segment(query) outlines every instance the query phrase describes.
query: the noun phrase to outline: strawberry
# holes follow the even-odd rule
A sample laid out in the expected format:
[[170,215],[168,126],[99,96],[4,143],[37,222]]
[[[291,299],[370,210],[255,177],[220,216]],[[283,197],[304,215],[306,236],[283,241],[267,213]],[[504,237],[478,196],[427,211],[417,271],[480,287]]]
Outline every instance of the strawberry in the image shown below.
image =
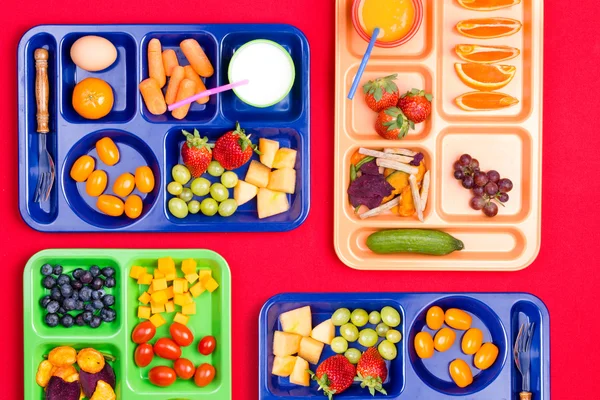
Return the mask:
[[414,129],[414,124],[406,118],[406,117],[400,109],[396,107],[390,107],[378,113],[378,115],[375,126],[376,132],[383,138],[392,140],[404,138],[408,132],[409,127]]
[[396,74],[385,77],[376,79],[374,81],[370,81],[363,85],[363,90],[365,94],[365,99],[367,104],[373,111],[378,112],[392,106],[396,106],[399,98],[399,91],[394,79],[398,78]]
[[401,109],[408,119],[415,123],[420,123],[426,120],[431,113],[432,108],[431,103],[433,96],[423,90],[413,89],[401,96],[398,102],[398,107]]
[[211,148],[213,145],[208,143],[208,137],[201,138],[199,134],[198,130],[194,129],[194,135],[184,130],[182,131],[186,138],[186,143],[184,143],[181,149],[181,155],[184,163],[189,170],[193,178],[196,178],[202,175],[207,169],[212,159],[212,153]]
[[345,356],[341,355],[335,355],[322,362],[317,369],[316,373],[310,372],[312,379],[316,380],[319,385],[319,390],[323,390],[325,395],[331,400],[333,395],[342,393],[352,385],[356,372],[355,366],[351,364]]
[[214,159],[219,162],[224,169],[229,170],[237,169],[249,161],[252,155],[253,151],[260,154],[255,145],[252,144],[250,140],[250,135],[246,135],[244,130],[240,128],[239,123],[236,123],[236,129],[228,132],[223,135],[216,141],[213,153]]
[[354,380],[361,383],[362,388],[368,387],[371,395],[375,396],[375,390],[387,396],[387,393],[381,384],[386,380],[388,373],[387,367],[384,360],[375,347],[371,347],[366,350],[361,357],[357,365],[357,376]]

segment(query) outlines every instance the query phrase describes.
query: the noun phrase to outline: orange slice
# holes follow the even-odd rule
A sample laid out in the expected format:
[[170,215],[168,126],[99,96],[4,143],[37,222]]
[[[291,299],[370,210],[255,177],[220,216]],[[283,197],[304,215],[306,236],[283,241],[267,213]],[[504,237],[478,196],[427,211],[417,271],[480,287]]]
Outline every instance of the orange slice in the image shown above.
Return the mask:
[[486,64],[506,61],[517,57],[520,53],[519,49],[507,46],[490,46],[467,44],[460,44],[455,47],[455,51],[458,57],[465,61],[470,62]]
[[458,3],[463,7],[467,9],[479,11],[491,11],[509,7],[520,4],[521,0],[458,0]]
[[509,65],[497,65],[470,63],[455,63],[455,69],[460,79],[468,86],[475,89],[483,91],[490,91],[499,89],[505,86],[513,79],[516,72],[516,67]]
[[456,28],[462,35],[473,38],[482,39],[498,38],[499,37],[508,36],[516,33],[521,29],[522,25],[519,21],[507,18],[482,18],[478,19],[472,19],[460,21],[456,26]]
[[517,104],[519,101],[515,98],[506,94],[495,92],[482,92],[478,91],[476,92],[470,92],[460,96],[455,99],[456,104],[463,110],[468,111],[487,111],[503,109]]

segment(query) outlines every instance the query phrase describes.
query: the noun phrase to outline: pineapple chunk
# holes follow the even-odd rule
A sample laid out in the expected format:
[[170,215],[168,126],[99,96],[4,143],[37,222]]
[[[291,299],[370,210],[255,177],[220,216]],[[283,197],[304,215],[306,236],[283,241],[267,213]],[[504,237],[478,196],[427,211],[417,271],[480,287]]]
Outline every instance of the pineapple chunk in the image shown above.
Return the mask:
[[151,316],[149,320],[156,328],[158,328],[166,323],[165,319],[163,318],[162,314],[155,314]]
[[259,138],[259,152],[261,153],[260,158],[260,162],[270,168],[273,168],[273,163],[277,152],[279,148],[279,142],[263,138]]
[[273,169],[290,168],[295,168],[297,152],[298,151],[287,148],[280,148],[277,152],[273,164]]
[[278,331],[275,331],[273,341],[273,354],[276,356],[285,356],[292,355],[297,353],[300,347],[300,342],[302,338],[299,334]]
[[257,210],[259,219],[261,219],[283,213],[289,210],[289,203],[287,198],[287,194],[281,192],[277,192],[264,188],[260,188],[257,197]]
[[298,351],[298,356],[303,358],[312,364],[318,364],[322,351],[324,347],[324,343],[318,341],[309,337],[303,337],[300,343],[300,347]]
[[154,270],[154,279],[164,278],[165,276],[165,274],[156,268]]
[[176,322],[180,323],[186,326],[189,320],[189,317],[178,312],[175,316],[173,321]]
[[296,356],[282,356],[284,357],[275,356],[273,364],[272,373],[274,375],[283,377],[287,377],[291,374],[296,361]]
[[177,274],[174,272],[170,273],[167,273],[165,276],[166,281],[173,281],[177,278]]
[[173,281],[173,289],[175,294],[182,294],[188,291],[188,281],[182,278],[178,278]]
[[155,291],[151,296],[151,303],[153,303],[159,305],[164,305],[168,300],[166,290]]
[[203,283],[203,287],[204,285],[205,289],[212,293],[213,292],[219,287],[219,285],[214,278],[210,277],[204,282]]
[[170,313],[175,311],[175,305],[173,301],[167,301],[169,302],[165,303],[165,312]]
[[151,307],[145,306],[139,306],[138,309],[138,318],[143,319],[149,319],[151,316]]
[[148,273],[144,273],[144,274],[140,276],[137,283],[141,285],[149,285],[151,284],[154,276]]
[[234,188],[234,192],[233,196],[238,206],[240,206],[246,203],[251,200],[256,196],[258,192],[258,188],[255,186],[242,180],[238,180],[238,182]]
[[176,273],[175,265],[174,260],[170,257],[166,257],[164,258],[159,258],[158,261],[158,269],[166,275],[166,274],[171,273]]
[[291,383],[303,386],[310,386],[310,376],[308,372],[309,368],[309,365],[307,361],[300,357],[297,357],[291,374],[289,379]]
[[198,282],[192,286],[189,290],[189,291],[195,299],[196,296],[197,297],[205,291],[204,284],[203,286],[202,282]]
[[143,304],[147,305],[149,302],[151,297],[149,293],[145,291],[142,295],[139,296],[138,301],[142,303]]
[[163,290],[167,288],[167,282],[165,278],[160,278],[156,279],[156,277],[152,282],[152,287],[154,291],[158,291]]
[[196,272],[197,264],[195,260],[193,259],[187,259],[182,261],[181,269],[184,274],[186,275],[191,274]]
[[185,315],[195,315],[196,313],[196,303],[194,302],[190,303],[183,306],[182,307],[181,313]]
[[206,269],[204,270],[199,270],[199,278],[200,282],[204,282],[207,278],[212,276],[212,270]]
[[129,276],[134,279],[139,279],[140,277],[141,276],[146,273],[146,269],[145,267],[137,266],[133,266],[131,269]]
[[252,160],[247,172],[245,179],[244,178],[245,182],[249,183],[260,188],[263,188],[267,186],[269,181],[269,175],[272,170],[268,167],[255,160]]
[[152,314],[156,314],[165,312],[165,305],[163,304],[158,304],[151,301],[150,303],[151,307],[151,310]]
[[174,291],[173,286],[168,286],[166,290],[167,297],[169,300],[174,298]]
[[197,279],[198,281],[199,275],[194,272],[195,273],[185,275],[185,279],[190,283],[188,284],[193,284]]
[[282,192],[292,194],[294,194],[295,190],[296,180],[296,170],[289,168],[282,168],[271,172],[267,188],[270,190]]
[[312,329],[312,315],[310,306],[300,307],[280,314],[279,318],[284,332],[289,332],[298,334],[302,336],[310,336]]

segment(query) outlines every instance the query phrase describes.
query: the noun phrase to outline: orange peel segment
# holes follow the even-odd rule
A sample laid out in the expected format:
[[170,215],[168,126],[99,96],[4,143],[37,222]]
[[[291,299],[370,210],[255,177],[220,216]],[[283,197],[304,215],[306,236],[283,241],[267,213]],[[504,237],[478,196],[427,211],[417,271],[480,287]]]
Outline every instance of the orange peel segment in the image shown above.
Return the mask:
[[511,65],[497,65],[470,63],[455,63],[455,69],[462,82],[474,89],[484,91],[490,91],[499,89],[505,87],[514,78],[516,71],[516,67]]
[[518,104],[519,100],[507,94],[496,92],[483,92],[478,91],[466,93],[456,98],[455,101],[458,107],[465,111],[491,111],[503,109]]
[[522,25],[520,21],[508,18],[478,18],[476,19],[470,19],[461,21],[457,23],[456,28],[459,33],[467,37],[479,39],[488,39],[509,36],[519,32],[522,27]]
[[521,0],[458,0],[458,3],[463,7],[470,10],[481,11],[492,11],[510,7],[521,3]]
[[470,44],[460,44],[455,46],[455,52],[459,58],[467,62],[479,63],[484,64],[502,62],[512,59],[520,55],[520,50],[516,48],[508,46],[490,46]]

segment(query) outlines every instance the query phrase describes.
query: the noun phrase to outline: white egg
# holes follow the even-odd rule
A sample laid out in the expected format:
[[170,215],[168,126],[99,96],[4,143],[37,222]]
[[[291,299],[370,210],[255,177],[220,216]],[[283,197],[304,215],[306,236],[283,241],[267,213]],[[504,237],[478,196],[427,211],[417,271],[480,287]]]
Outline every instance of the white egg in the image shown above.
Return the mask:
[[79,38],[71,47],[70,54],[73,61],[79,68],[92,72],[104,70],[113,64],[117,57],[117,49],[110,41],[102,37],[91,35],[90,35]]

